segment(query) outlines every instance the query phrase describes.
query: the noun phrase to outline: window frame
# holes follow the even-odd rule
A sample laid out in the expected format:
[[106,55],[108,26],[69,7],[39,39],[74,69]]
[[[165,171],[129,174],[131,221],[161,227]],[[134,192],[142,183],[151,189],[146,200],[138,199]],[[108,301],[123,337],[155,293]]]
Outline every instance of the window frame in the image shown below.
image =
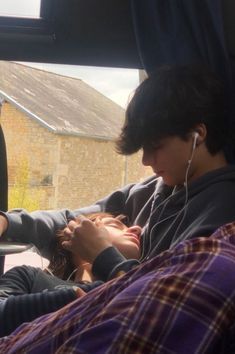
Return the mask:
[[41,0],[40,11],[40,15],[38,18],[30,17],[26,17],[4,16],[5,15],[0,16],[0,40],[16,40],[23,39],[27,40],[33,35],[34,39],[38,37],[39,40],[42,40],[43,36],[52,38],[55,34],[53,16],[53,8],[54,0]]

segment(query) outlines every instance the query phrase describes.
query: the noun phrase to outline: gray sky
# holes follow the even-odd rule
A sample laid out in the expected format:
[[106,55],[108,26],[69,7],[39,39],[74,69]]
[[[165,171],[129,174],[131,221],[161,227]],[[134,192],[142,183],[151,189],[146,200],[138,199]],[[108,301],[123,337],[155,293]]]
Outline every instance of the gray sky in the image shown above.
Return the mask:
[[[99,91],[120,105],[125,108],[129,97],[138,84],[138,71],[133,69],[105,68],[78,66],[47,64],[30,64],[31,66],[35,66],[45,70],[55,72],[66,76],[70,76],[80,78]],[[38,17],[40,9],[40,0],[0,0],[0,15],[9,16],[15,16]]]

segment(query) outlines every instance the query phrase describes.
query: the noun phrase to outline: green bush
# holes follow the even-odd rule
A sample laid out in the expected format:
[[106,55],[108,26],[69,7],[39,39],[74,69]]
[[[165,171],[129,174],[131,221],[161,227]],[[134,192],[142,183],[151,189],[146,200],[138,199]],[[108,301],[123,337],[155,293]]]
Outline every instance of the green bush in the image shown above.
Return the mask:
[[31,187],[29,181],[30,183],[29,170],[29,164],[27,159],[22,159],[16,172],[14,184],[9,187],[8,209],[19,208],[23,208],[31,211],[40,209],[41,202],[42,198],[42,191],[37,188],[39,187]]

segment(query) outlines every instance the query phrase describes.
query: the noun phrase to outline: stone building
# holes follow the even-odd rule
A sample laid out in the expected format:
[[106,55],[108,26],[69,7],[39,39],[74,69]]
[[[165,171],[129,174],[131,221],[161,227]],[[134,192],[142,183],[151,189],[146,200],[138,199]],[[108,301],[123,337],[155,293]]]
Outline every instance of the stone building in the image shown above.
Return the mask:
[[32,198],[40,191],[40,207],[44,209],[59,208],[71,208],[80,207],[91,203],[124,184],[138,181],[150,174],[150,170],[145,168],[141,164],[140,156],[136,155],[127,158],[116,154],[114,147],[114,141],[120,131],[124,117],[124,110],[112,101],[95,90],[81,80],[67,77],[28,67],[24,65],[10,62],[0,62],[0,97],[2,102],[1,115],[0,119],[6,140],[8,160],[9,189],[16,184],[16,178],[24,165],[28,166],[28,188],[31,192]]

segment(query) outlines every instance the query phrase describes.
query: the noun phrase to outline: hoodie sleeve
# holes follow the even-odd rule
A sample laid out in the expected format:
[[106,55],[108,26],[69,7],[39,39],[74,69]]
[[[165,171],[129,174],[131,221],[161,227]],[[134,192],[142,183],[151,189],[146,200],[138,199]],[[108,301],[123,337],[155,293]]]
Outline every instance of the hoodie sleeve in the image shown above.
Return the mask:
[[69,220],[74,219],[77,215],[100,212],[108,212],[116,214],[125,214],[129,219],[130,223],[134,222],[135,218],[139,213],[143,205],[154,190],[155,184],[153,177],[147,179],[143,182],[138,184],[131,184],[121,189],[114,192],[90,206],[74,210],[70,210],[66,209],[62,210],[42,211],[35,211],[30,213],[23,209],[15,209],[11,210],[6,213],[1,212],[8,220],[8,228],[1,238],[3,241],[32,243],[39,249],[42,256],[49,258],[50,254],[50,247],[53,247],[53,242],[56,231],[65,227]]
[[73,211],[64,209],[65,210],[39,211],[29,212],[24,209],[15,209],[11,210],[6,213],[0,212],[8,219],[8,228],[1,238],[2,241],[13,242],[31,243],[37,247],[43,257],[50,258],[50,249],[53,248],[55,237],[57,231],[64,228],[70,220],[74,219],[78,215],[82,214],[85,215],[89,213],[103,212],[107,211],[118,214],[123,213],[123,209],[125,208],[125,202],[127,190],[123,194],[122,191],[112,193],[111,195],[91,206],[79,209]]
[[107,248],[98,255],[93,263],[92,270],[93,274],[100,280],[107,281],[126,273],[134,267],[139,265],[139,261],[135,259],[127,259],[114,247]]

